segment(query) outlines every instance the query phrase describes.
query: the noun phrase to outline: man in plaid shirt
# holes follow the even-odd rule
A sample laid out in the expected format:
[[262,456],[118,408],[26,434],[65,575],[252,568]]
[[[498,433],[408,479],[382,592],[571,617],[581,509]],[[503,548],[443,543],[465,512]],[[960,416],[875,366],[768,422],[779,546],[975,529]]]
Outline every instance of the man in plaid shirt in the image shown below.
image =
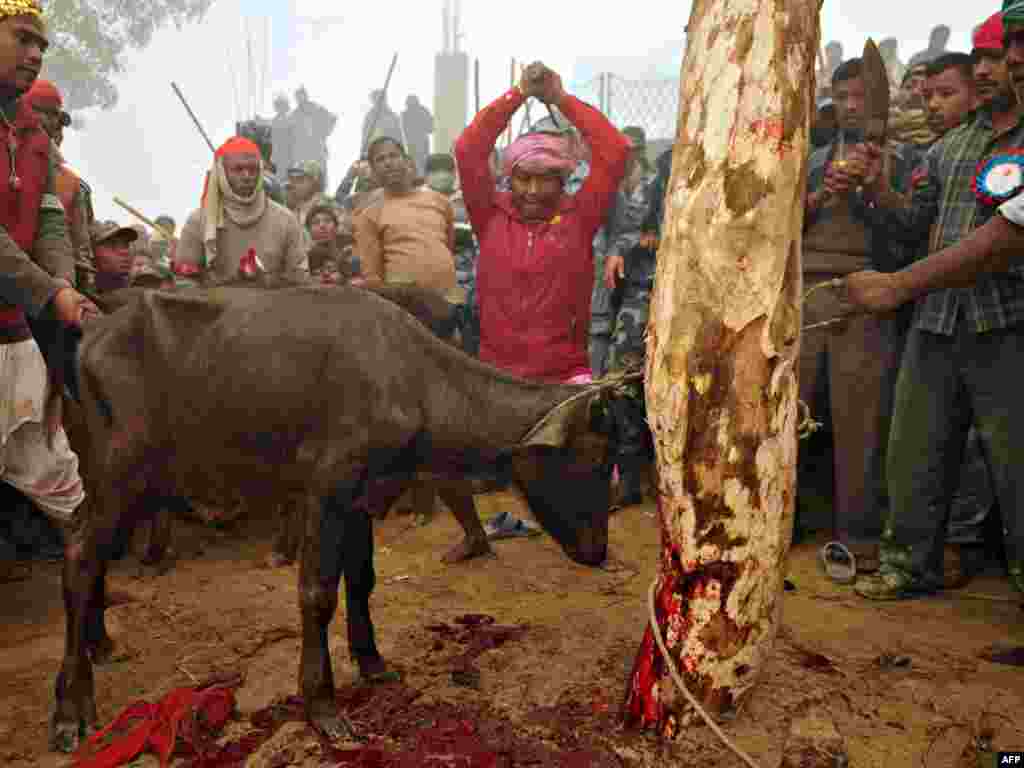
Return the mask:
[[[970,287],[936,291],[918,300],[897,383],[887,471],[892,507],[883,535],[880,572],[858,581],[856,591],[866,598],[888,600],[934,592],[942,587],[942,552],[952,493],[956,488],[967,435],[973,416],[989,458],[999,505],[1004,515],[1007,554],[1015,587],[1024,590],[1024,527],[1017,519],[1024,506],[1024,411],[1016,404],[1024,357],[1024,269],[1015,266],[1002,273],[982,276]],[[930,252],[952,246],[994,216],[997,207],[980,203],[972,186],[979,163],[994,154],[1024,148],[1024,114],[1010,81],[1010,70],[1024,76],[1024,45],[1013,44],[1005,57],[990,50],[975,53],[975,73],[999,83],[989,103],[976,111],[974,118],[946,135],[929,151],[915,177],[910,200],[892,191],[878,168],[878,150],[870,150],[867,192],[879,217],[888,222],[892,232],[912,244],[930,238]],[[1024,0],[1007,0],[1003,10],[1007,41],[1024,29]]]

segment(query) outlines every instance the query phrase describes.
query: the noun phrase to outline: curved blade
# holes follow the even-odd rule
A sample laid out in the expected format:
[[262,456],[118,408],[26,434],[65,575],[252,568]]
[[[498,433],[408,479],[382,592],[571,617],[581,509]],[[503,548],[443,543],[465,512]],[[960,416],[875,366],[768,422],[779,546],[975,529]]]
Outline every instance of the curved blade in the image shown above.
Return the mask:
[[890,103],[890,87],[888,75],[884,61],[874,41],[869,38],[865,44],[862,56],[862,69],[865,88],[865,139],[870,142],[882,144],[886,137]]

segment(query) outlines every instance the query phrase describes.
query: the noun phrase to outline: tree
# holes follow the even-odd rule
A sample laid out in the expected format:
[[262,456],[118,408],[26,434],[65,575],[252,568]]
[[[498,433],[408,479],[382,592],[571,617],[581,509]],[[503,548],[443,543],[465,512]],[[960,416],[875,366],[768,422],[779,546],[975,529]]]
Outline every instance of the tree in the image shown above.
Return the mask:
[[[654,613],[673,662],[699,703],[714,716],[731,714],[754,683],[773,644],[780,615],[784,570],[793,526],[797,409],[796,362],[799,348],[801,278],[800,251],[810,110],[813,106],[815,60],[819,34],[819,0],[696,0],[691,14],[681,78],[678,127],[648,330],[645,398],[658,464],[661,552]],[[674,686],[648,626],[634,663],[624,705],[626,723],[670,736],[688,721],[686,701]]]
[[62,91],[66,110],[71,111],[96,106],[108,109],[116,104],[119,95],[112,78],[123,71],[121,59],[125,51],[144,48],[150,41],[155,30],[172,22],[179,30],[185,23],[201,19],[214,0],[64,0],[52,0],[44,5],[51,45],[44,58],[44,70],[42,76],[55,82]]

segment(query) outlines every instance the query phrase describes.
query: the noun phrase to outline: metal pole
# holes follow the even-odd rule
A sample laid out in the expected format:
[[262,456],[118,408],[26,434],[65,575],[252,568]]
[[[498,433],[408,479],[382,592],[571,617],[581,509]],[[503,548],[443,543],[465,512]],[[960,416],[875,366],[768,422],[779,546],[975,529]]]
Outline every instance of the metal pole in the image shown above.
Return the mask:
[[[510,67],[510,89],[516,86],[515,70],[516,68],[516,61],[514,57],[512,57]],[[506,134],[506,147],[510,145],[512,141],[512,122],[510,119]]]
[[216,149],[209,137],[202,127],[176,83],[171,83],[172,88],[177,95],[200,133],[208,145],[211,151],[215,153]]
[[240,115],[241,111],[239,97],[239,91],[231,56],[226,54],[226,59],[228,72],[231,79],[232,89],[235,106],[235,120],[238,121],[242,119]]
[[364,157],[377,123],[385,101],[391,78],[397,62],[398,52],[396,51],[394,55],[388,71],[384,87],[378,98],[373,115],[372,119],[369,125],[367,133],[363,140],[360,154],[360,158]]
[[247,75],[246,90],[247,114],[242,117],[248,119],[255,114],[255,106],[253,94],[253,89],[255,77],[254,71],[252,47],[252,36],[248,17],[245,17],[244,22],[246,39],[248,70]]
[[614,122],[612,115],[612,81],[613,75],[609,72],[606,77],[606,106],[605,115],[609,121]]
[[474,61],[474,82],[475,104],[475,114],[480,112],[481,107],[480,104],[480,62],[478,57]]
[[266,78],[268,66],[269,56],[270,18],[266,16],[264,27],[264,36],[263,40],[264,46],[264,52],[263,63],[261,71],[259,104],[259,112],[262,113],[265,107],[266,85]]

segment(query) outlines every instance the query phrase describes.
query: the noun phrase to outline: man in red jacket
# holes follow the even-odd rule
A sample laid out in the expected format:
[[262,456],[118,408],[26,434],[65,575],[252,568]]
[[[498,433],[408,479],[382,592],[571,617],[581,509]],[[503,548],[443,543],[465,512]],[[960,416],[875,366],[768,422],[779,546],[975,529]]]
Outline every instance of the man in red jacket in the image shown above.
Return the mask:
[[[593,271],[592,240],[602,224],[625,171],[630,143],[599,111],[565,92],[559,75],[538,62],[525,69],[520,83],[481,111],[456,141],[454,149],[466,210],[479,242],[477,288],[480,317],[479,358],[520,377],[550,382],[582,383],[591,380],[588,344]],[[537,132],[522,136],[503,153],[503,172],[511,181],[510,191],[498,191],[490,160],[495,144],[518,108],[531,96],[557,109],[579,130],[592,153],[590,174],[576,195],[565,194],[564,185],[578,160],[565,136]],[[522,531],[522,522],[502,518],[491,538],[501,537],[503,530]]]
[[[593,271],[592,239],[603,221],[625,169],[630,144],[598,110],[565,93],[559,76],[538,62],[525,69],[521,83],[480,112],[455,143],[455,153],[467,212],[480,244],[477,282],[480,313],[480,358],[521,377],[547,381],[566,381],[591,374],[587,351]],[[531,133],[518,139],[504,154],[504,173],[511,178],[511,191],[497,192],[489,161],[495,143],[520,105],[531,95],[557,108],[571,121],[591,147],[593,160],[589,177],[576,195],[565,195],[562,184],[577,164],[563,136]]]

